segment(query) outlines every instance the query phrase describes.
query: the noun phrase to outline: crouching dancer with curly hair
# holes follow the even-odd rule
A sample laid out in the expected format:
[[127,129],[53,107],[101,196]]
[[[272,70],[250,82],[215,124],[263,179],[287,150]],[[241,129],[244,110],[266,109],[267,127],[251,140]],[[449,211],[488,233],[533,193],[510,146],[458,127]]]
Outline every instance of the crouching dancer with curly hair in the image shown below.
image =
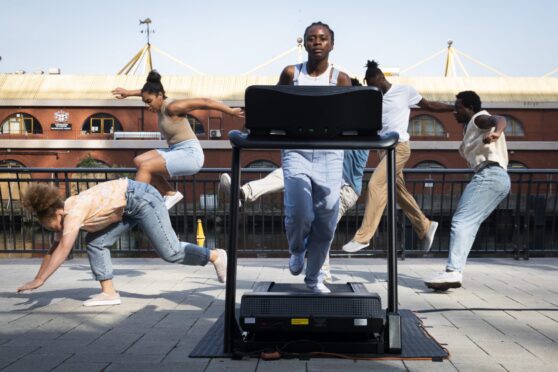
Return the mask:
[[225,282],[226,277],[227,257],[226,252],[221,249],[210,250],[191,243],[179,241],[171,225],[170,219],[161,194],[152,185],[123,178],[101,183],[63,201],[57,187],[47,184],[34,184],[29,187],[22,199],[23,206],[35,215],[43,227],[55,233],[53,244],[44,258],[37,274],[34,279],[17,289],[18,292],[39,288],[62,264],[71,250],[80,230],[87,231],[86,242],[88,258],[95,279],[100,282],[101,292],[84,302],[84,306],[116,305],[121,303],[121,299],[113,284],[113,273],[110,255],[110,248],[116,241],[120,235],[135,225],[139,225],[160,257],[167,262],[189,265],[205,266],[209,262],[213,263],[219,282]]

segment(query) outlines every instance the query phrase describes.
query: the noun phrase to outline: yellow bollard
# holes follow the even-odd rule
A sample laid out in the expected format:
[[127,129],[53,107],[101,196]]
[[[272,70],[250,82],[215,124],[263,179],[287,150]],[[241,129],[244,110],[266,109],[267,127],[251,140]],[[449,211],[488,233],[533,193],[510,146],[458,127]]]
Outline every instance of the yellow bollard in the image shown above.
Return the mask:
[[204,233],[201,219],[197,219],[197,231],[196,235],[197,245],[203,247],[205,243],[205,235]]

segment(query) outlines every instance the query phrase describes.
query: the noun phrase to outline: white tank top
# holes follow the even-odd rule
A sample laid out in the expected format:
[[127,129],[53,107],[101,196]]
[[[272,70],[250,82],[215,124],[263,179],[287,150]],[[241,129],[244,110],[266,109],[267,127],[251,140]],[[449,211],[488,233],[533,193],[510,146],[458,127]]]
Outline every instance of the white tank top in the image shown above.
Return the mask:
[[485,115],[490,115],[486,110],[482,110],[474,115],[466,126],[463,141],[459,149],[460,154],[468,163],[471,168],[476,169],[483,163],[489,161],[498,163],[502,168],[507,169],[508,159],[507,147],[504,133],[502,133],[498,140],[487,144],[483,143],[483,139],[486,134],[496,131],[494,127],[487,129],[481,129],[475,124],[475,120],[478,116]]
[[336,86],[339,73],[339,70],[335,69],[330,63],[328,67],[324,73],[318,76],[314,77],[309,75],[307,69],[307,62],[303,62],[305,63],[295,65],[295,70],[293,80],[293,85],[310,86],[327,86],[329,85]]

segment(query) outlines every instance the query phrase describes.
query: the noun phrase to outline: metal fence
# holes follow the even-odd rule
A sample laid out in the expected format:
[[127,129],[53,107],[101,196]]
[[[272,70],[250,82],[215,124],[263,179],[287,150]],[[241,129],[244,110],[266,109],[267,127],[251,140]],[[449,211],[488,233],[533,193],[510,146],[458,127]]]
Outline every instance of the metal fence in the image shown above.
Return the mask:
[[[477,235],[471,255],[507,255],[527,258],[531,255],[556,255],[558,251],[558,215],[556,191],[558,180],[558,170],[537,170],[520,169],[509,171],[512,182],[511,192],[482,226]],[[102,181],[125,176],[134,177],[134,168],[63,168],[59,169],[31,168],[0,169],[0,253],[44,253],[50,246],[51,234],[40,226],[21,206],[20,197],[31,182],[50,182],[56,184],[67,196],[74,195]],[[219,174],[230,169],[203,169],[195,176],[174,178],[171,183],[186,196],[183,201],[170,211],[172,224],[181,240],[195,242],[199,226],[203,227],[206,247],[224,247],[228,233],[229,199],[218,187]],[[408,188],[426,215],[440,224],[430,254],[445,256],[448,250],[451,219],[463,190],[473,174],[469,169],[407,169],[405,173]],[[283,199],[281,193],[262,196],[257,202],[244,204],[240,216],[240,254],[244,256],[286,256],[288,252],[284,230]],[[340,221],[332,247],[332,256],[347,256],[340,247],[350,240],[361,223],[365,198],[361,197],[358,203]],[[133,229],[121,237],[113,249],[113,255],[133,256],[155,254],[140,230]],[[421,255],[420,242],[402,211],[397,209],[398,246],[401,256]],[[385,255],[386,223],[382,221],[369,249],[353,256]],[[265,177],[272,169],[243,169],[242,182]],[[83,232],[74,247],[74,252],[85,252]],[[366,169],[365,182],[374,170]]]

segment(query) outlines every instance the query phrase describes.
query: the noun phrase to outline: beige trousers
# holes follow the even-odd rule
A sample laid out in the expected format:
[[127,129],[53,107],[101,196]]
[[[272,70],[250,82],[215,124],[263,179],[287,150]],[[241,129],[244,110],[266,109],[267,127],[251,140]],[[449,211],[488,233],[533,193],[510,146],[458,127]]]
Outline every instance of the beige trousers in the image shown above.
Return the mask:
[[[353,240],[365,244],[369,242],[374,235],[380,222],[382,216],[387,203],[387,174],[386,165],[387,161],[385,151],[380,151],[379,154],[381,161],[375,169],[369,182],[366,193],[366,200],[364,216],[361,226],[354,236]],[[423,239],[430,225],[430,221],[423,213],[413,197],[406,188],[403,174],[403,170],[411,154],[409,142],[399,142],[396,147],[396,173],[395,177],[396,181],[396,200],[412,224],[420,239]]]

